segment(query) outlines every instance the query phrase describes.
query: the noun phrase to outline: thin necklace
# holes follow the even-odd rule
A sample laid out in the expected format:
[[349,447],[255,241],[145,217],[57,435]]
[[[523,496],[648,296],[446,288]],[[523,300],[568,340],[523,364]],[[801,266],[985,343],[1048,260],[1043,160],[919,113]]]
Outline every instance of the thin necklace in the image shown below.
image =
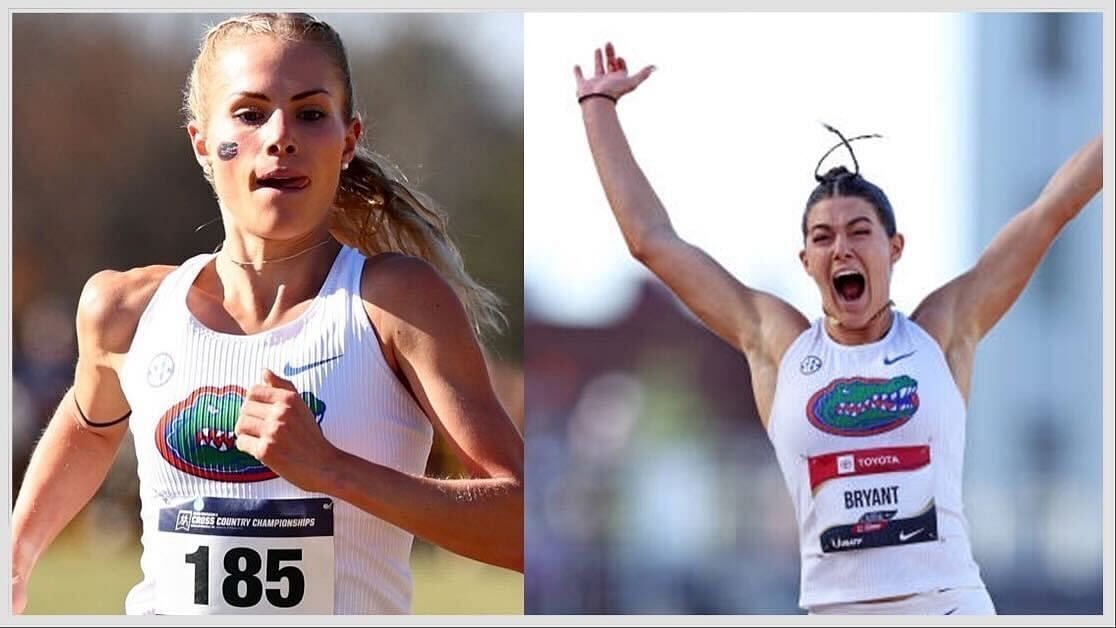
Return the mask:
[[[882,306],[865,324],[864,329],[870,325],[890,308],[894,306],[894,301],[889,299],[889,301]],[[841,327],[845,327],[838,318],[827,311],[823,307],[823,311],[832,324]]]
[[[298,257],[314,249],[333,241],[332,235],[318,243],[310,246],[294,254],[279,258],[256,261],[248,261],[236,260],[226,253],[225,258],[229,261],[241,267],[252,266],[285,261]],[[222,252],[226,251],[222,248]]]

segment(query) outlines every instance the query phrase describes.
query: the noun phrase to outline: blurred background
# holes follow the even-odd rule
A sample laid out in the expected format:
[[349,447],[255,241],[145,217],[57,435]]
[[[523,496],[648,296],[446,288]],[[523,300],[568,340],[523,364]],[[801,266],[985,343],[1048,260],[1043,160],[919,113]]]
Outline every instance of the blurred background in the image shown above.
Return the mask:
[[[229,16],[213,14],[15,14],[11,16],[12,92],[13,372],[12,481],[17,493],[33,444],[71,381],[76,357],[73,320],[81,287],[94,271],[157,264],[177,264],[196,253],[212,251],[222,238],[220,222],[196,229],[219,215],[216,203],[192,155],[180,111],[185,80],[204,29]],[[503,298],[509,329],[488,341],[489,366],[503,403],[523,430],[522,357],[522,18],[517,14],[318,14],[338,30],[348,48],[367,144],[396,163],[419,189],[431,195],[451,215],[451,228],[472,275]],[[132,442],[128,438],[102,490],[40,562],[30,584],[29,613],[122,613],[125,592],[138,581],[138,486]],[[521,613],[523,576],[455,556],[417,540],[413,555],[416,613]],[[442,477],[464,472],[444,444],[437,442],[427,471]],[[87,577],[96,564],[98,577]]]
[[[659,71],[618,106],[636,156],[683,237],[703,247],[744,282],[785,298],[812,319],[820,314],[820,298],[796,257],[802,245],[799,223],[817,160],[836,140],[817,123],[829,122],[849,136],[877,132],[885,137],[854,144],[863,174],[888,192],[907,244],[891,284],[898,309],[910,313],[925,295],[971,266],[999,228],[1034,199],[1058,165],[1102,129],[1102,14],[872,14],[625,14],[525,16],[525,260],[528,477],[526,611],[538,613],[798,613],[799,563],[793,508],[756,411],[746,361],[703,328],[628,255],[596,178],[575,98],[574,63],[592,73],[592,50],[612,40],[632,71],[653,63]],[[975,558],[1000,613],[1102,613],[1102,201],[1099,195],[1059,237],[1018,302],[979,346],[972,376],[964,492]],[[837,150],[826,166],[851,162]]]

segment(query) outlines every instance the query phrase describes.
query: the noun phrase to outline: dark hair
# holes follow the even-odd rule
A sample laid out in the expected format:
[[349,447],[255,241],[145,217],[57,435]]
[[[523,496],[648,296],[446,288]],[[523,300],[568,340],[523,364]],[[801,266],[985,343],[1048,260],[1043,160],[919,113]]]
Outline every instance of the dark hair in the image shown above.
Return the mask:
[[[880,136],[875,134],[858,136],[847,140],[837,129],[823,123],[826,128],[840,137],[841,141],[823,155],[815,170],[815,179],[819,182],[809,196],[803,213],[801,229],[805,239],[807,230],[807,219],[810,209],[821,200],[837,197],[858,197],[870,203],[875,209],[878,217],[889,237],[894,236],[897,232],[895,217],[891,204],[883,190],[860,175],[858,163],[850,145],[851,141]],[[851,172],[844,166],[833,167],[823,175],[819,175],[817,170],[828,155],[841,146],[846,147],[852,157],[855,170]]]

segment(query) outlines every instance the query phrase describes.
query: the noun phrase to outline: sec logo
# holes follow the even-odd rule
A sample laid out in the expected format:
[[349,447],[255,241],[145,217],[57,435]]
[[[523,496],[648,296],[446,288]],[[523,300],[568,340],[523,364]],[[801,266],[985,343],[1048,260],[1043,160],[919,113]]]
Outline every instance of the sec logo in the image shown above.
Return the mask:
[[800,372],[805,375],[809,375],[818,371],[822,367],[822,362],[820,358],[814,355],[810,355],[804,358],[800,364]]

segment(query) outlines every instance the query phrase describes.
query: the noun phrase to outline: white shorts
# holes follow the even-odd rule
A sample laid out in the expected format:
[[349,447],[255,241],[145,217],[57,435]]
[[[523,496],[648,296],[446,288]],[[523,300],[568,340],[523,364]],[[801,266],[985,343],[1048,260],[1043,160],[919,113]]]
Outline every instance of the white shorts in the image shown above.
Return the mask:
[[996,615],[996,610],[985,587],[959,587],[916,594],[910,597],[899,600],[886,602],[863,602],[828,604],[811,607],[808,613],[812,615],[954,615]]

